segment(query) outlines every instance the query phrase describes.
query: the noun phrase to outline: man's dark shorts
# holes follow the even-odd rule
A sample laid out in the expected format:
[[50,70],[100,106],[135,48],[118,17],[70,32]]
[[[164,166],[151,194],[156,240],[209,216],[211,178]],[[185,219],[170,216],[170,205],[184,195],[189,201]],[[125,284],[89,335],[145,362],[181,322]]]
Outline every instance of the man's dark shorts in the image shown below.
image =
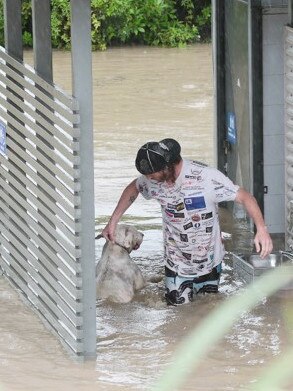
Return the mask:
[[188,303],[193,300],[194,294],[203,293],[217,293],[222,268],[221,263],[213,268],[211,272],[208,274],[194,278],[190,277],[184,277],[180,276],[175,272],[165,267],[165,280],[166,292],[165,297],[168,304],[175,305]]

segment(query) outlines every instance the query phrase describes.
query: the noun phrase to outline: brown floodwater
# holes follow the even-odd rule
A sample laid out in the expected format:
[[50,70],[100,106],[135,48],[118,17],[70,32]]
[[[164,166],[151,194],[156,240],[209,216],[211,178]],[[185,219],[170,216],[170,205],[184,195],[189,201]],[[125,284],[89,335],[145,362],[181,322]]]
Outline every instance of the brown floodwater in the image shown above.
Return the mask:
[[[97,357],[94,362],[76,363],[69,358],[62,346],[12,288],[4,277],[0,277],[0,390],[63,390],[91,391],[148,390],[173,360],[173,354],[181,340],[214,309],[230,296],[237,295],[246,288],[244,283],[234,274],[229,252],[225,259],[219,294],[197,297],[192,304],[180,307],[167,307],[163,299],[164,290],[162,282],[149,284],[129,304],[121,305],[97,301]],[[106,223],[116,204],[124,187],[138,175],[133,164],[137,149],[146,142],[171,137],[178,139],[181,143],[183,156],[199,160],[211,165],[215,164],[214,145],[212,62],[211,45],[205,44],[179,49],[171,49],[142,47],[114,48],[106,51],[93,53],[94,133],[95,199],[96,229],[98,233]],[[265,299],[249,312],[245,312],[223,339],[203,359],[199,368],[192,373],[182,390],[245,390],[255,382],[262,370],[292,342],[292,292],[286,291]],[[144,241],[141,248],[132,255],[146,277],[162,276],[162,243],[160,209],[156,203],[139,198],[126,213],[124,220],[144,231]],[[251,251],[252,247],[252,235],[246,224],[232,222],[230,214],[221,210],[223,229],[233,236],[227,243],[227,250]],[[54,82],[66,91],[71,92],[71,53],[55,51],[54,56]],[[100,257],[103,240],[96,242],[96,258]],[[27,52],[24,57],[28,63],[32,63],[32,52]]]

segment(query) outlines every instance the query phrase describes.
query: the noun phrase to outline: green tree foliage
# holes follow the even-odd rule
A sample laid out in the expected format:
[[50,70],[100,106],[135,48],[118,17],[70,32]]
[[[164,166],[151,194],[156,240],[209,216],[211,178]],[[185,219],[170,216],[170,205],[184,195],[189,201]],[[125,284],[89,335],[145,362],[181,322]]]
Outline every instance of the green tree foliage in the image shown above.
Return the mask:
[[182,21],[190,26],[197,26],[199,37],[201,41],[205,41],[210,40],[211,36],[211,0],[174,0],[173,2],[176,10],[176,14],[179,20]]
[[[92,41],[93,49],[103,50],[112,45],[133,44],[141,44],[174,47],[181,46],[201,40],[210,39],[210,23],[211,9],[210,0],[91,0]],[[70,48],[70,0],[51,0],[51,8],[52,44],[54,48]],[[25,46],[32,46],[31,0],[22,0],[22,15],[23,41]],[[0,42],[3,46],[4,37],[2,1],[0,0]]]
[[106,46],[114,44],[137,43],[150,45],[179,46],[190,42],[194,42],[198,40],[198,31],[196,26],[187,24],[177,18],[173,0],[117,0],[109,2],[108,0],[92,0],[92,14],[93,24],[98,24],[99,29],[95,30],[97,41],[93,40],[93,44],[99,45],[99,41],[102,41]]
[[31,14],[32,16],[31,1],[29,0],[23,0],[22,3],[22,24],[23,38],[23,42],[24,46],[26,46],[31,47],[33,43],[32,28],[32,21]]
[[51,14],[51,23],[52,45],[55,48],[70,48],[70,27],[71,23],[70,6],[70,0],[51,0],[51,5],[52,9]]

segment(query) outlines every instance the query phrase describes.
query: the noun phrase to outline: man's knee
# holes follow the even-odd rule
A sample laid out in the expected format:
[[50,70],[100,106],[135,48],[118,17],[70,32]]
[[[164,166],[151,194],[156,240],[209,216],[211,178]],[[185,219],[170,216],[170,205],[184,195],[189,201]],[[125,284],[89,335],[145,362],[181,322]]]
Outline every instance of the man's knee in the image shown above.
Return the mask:
[[191,302],[193,298],[193,294],[192,290],[188,289],[183,292],[177,291],[179,290],[174,290],[170,291],[169,289],[166,289],[165,298],[167,302],[168,305],[180,305],[185,304]]

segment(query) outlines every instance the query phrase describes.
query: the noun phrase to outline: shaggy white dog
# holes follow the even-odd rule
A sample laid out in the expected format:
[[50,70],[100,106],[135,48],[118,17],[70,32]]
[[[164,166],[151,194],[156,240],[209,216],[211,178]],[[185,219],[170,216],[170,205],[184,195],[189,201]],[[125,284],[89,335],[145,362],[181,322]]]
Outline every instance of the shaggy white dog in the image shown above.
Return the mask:
[[131,301],[135,292],[145,286],[145,281],[139,268],[130,257],[129,255],[132,250],[138,248],[142,242],[143,238],[143,234],[131,226],[124,224],[118,224],[114,236],[114,243],[107,241],[103,248],[101,258],[96,267],[96,279],[97,297],[120,303],[126,303]]

